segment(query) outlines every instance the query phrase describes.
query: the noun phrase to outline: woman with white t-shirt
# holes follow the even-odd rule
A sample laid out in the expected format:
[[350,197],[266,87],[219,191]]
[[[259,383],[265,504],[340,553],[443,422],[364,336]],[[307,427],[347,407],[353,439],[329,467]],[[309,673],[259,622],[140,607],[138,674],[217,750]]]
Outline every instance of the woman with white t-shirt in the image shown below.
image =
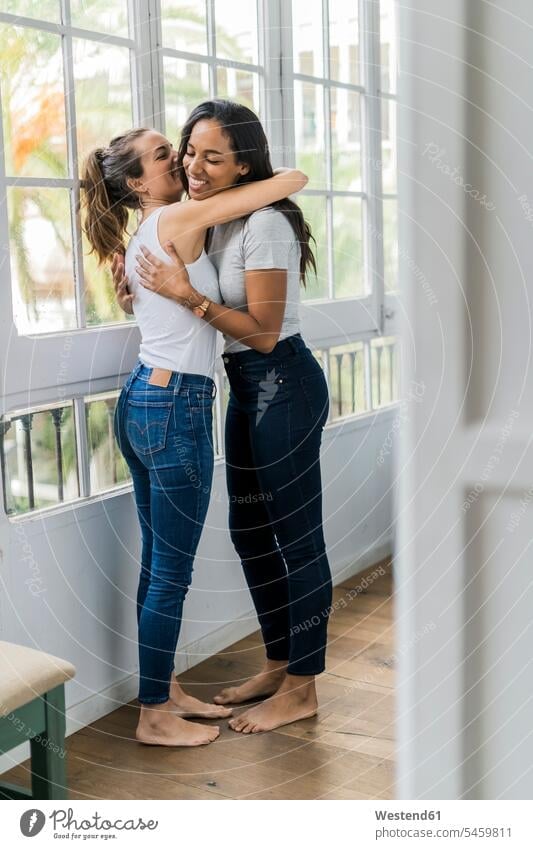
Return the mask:
[[236,178],[247,173],[249,166],[233,154],[225,156],[220,171],[223,184],[231,189],[206,202],[181,201],[183,188],[177,167],[177,153],[166,138],[153,130],[137,128],[113,139],[107,148],[98,148],[89,155],[84,170],[85,233],[101,263],[123,249],[130,209],[140,211],[140,221],[125,250],[125,265],[132,289],[131,296],[141,335],[139,360],[122,389],[115,412],[115,435],[131,472],[142,535],[141,571],[137,597],[141,711],[136,734],[138,741],[153,745],[192,746],[210,743],[220,734],[217,727],[188,722],[185,717],[217,718],[230,715],[231,709],[203,703],[184,693],[172,673],[184,599],[191,581],[193,562],[208,506],[213,471],[212,408],[215,386],[213,382],[216,330],[186,308],[142,287],[134,267],[141,240],[156,256],[165,257],[161,243],[171,240],[182,256],[200,297],[195,303],[201,316],[209,303],[221,302],[216,270],[203,249],[207,228],[217,223],[230,221],[302,188],[308,180],[301,172],[286,170],[259,183],[235,187]]

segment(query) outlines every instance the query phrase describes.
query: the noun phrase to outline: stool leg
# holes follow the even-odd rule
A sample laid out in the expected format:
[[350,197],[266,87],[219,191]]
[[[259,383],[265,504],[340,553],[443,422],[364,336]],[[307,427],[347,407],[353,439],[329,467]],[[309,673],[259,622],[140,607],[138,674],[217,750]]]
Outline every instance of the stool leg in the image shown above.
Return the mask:
[[46,720],[45,731],[40,740],[32,739],[30,742],[32,778],[32,798],[37,799],[68,799],[68,791],[66,783],[65,740],[65,703],[64,686],[63,684],[44,694]]

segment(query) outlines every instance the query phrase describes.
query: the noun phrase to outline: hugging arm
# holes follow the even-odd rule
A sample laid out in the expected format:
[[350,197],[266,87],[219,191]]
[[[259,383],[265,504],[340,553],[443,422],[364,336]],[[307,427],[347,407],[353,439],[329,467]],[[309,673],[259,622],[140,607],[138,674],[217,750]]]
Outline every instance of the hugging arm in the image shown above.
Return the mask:
[[[285,198],[289,193],[300,191],[308,182],[307,176],[298,170],[279,168],[273,177],[228,189],[202,201],[189,201],[173,204],[173,213],[183,227],[185,215],[188,230],[205,229],[218,223],[224,223],[237,219]],[[140,263],[138,270],[144,286],[190,307],[195,305],[187,272],[172,243],[168,241],[164,246],[173,264],[164,264],[142,246],[141,250],[148,262]],[[133,296],[128,293],[127,278],[124,274],[124,256],[115,253],[112,266],[113,280],[119,304],[126,313],[133,314]]]
[[174,265],[163,263],[143,247],[141,256],[137,256],[138,266],[136,270],[143,284],[146,288],[173,299],[188,307],[215,327],[253,349],[268,354],[278,341],[282,326],[287,296],[287,284],[291,253],[297,246],[291,225],[281,213],[271,210],[262,210],[248,220],[243,232],[242,247],[244,259],[244,281],[247,310],[233,309],[211,302],[205,311],[197,309],[205,297],[191,285],[187,271],[173,247],[169,243],[165,250],[174,257]]
[[219,330],[232,336],[251,348],[263,353],[269,353],[277,343],[281,329],[285,310],[287,287],[287,270],[283,268],[245,270],[245,285],[248,312],[244,312],[211,302],[205,313],[197,309],[206,297],[191,286],[188,272],[170,242],[166,247],[167,253],[174,258],[174,264],[169,265],[161,261],[145,248],[142,248],[143,258],[138,259],[139,265],[137,269],[144,286],[191,309]]
[[203,200],[190,200],[172,205],[172,214],[181,229],[185,223],[187,230],[206,229],[215,225],[236,220],[261,208],[275,203],[304,188],[308,181],[307,176],[297,169],[279,168],[272,178],[231,187]]

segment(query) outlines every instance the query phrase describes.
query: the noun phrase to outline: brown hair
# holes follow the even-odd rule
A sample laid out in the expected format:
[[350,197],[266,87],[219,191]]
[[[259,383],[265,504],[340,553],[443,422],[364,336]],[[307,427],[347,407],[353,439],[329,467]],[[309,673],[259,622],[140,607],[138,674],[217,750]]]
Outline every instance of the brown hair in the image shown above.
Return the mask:
[[128,210],[140,208],[139,195],[128,186],[127,179],[142,177],[143,170],[139,155],[135,148],[134,142],[148,130],[144,128],[135,128],[112,139],[107,148],[96,148],[88,156],[84,164],[82,175],[83,205],[85,213],[83,229],[91,246],[91,252],[96,253],[100,264],[112,256],[115,251],[124,249],[124,236],[128,222]]

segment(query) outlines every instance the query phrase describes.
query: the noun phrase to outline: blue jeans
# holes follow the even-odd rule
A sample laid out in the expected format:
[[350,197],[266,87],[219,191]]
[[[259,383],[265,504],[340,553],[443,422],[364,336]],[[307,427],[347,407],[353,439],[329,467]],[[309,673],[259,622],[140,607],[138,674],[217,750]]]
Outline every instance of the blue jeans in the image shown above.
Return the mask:
[[116,439],[130,469],[142,536],[141,568],[137,596],[137,612],[140,674],[139,701],[145,704],[163,703],[168,700],[176,647],[181,624],[183,603],[192,578],[193,563],[208,507],[213,474],[212,407],[215,390],[214,380],[206,376],[173,372],[168,386],[163,388],[147,383],[153,369],[138,363],[124,385],[116,406],[114,423]]
[[230,503],[229,512],[230,534],[241,562],[257,613],[268,658],[288,661],[288,672],[297,675],[314,675],[324,671],[328,620],[331,604],[331,576],[323,537],[320,456],[321,438],[329,407],[328,389],[322,369],[298,333],[279,342],[269,355],[252,350],[223,355],[223,359],[231,389],[225,429],[227,483]]

